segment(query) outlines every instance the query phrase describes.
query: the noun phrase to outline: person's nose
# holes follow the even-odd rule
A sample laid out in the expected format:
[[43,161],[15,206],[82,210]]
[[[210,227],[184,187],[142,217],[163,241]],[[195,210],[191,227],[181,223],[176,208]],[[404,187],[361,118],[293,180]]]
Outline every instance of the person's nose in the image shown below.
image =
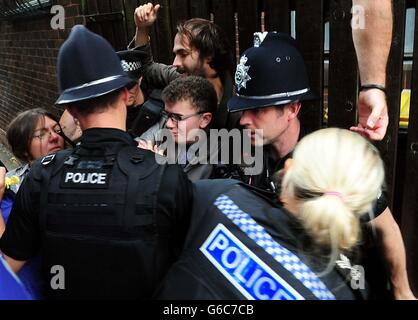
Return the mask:
[[182,65],[180,57],[177,55],[176,55],[173,62],[173,66],[177,68],[181,68]]
[[173,121],[169,116],[166,123],[166,127],[169,129],[174,129],[172,128],[176,127],[176,125],[175,121]]
[[54,142],[58,140],[60,136],[60,135],[53,130],[49,130],[49,140],[50,142]]
[[251,124],[252,123],[251,118],[251,113],[247,110],[248,111],[243,111],[243,112],[240,119],[240,125],[245,127]]

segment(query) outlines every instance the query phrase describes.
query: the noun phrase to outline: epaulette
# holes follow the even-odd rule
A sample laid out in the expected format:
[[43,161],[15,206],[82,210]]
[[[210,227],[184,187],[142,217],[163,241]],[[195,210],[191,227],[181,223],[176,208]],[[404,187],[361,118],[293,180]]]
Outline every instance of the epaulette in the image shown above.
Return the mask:
[[41,160],[41,164],[44,166],[46,166],[54,162],[55,158],[55,154],[51,154],[46,156]]

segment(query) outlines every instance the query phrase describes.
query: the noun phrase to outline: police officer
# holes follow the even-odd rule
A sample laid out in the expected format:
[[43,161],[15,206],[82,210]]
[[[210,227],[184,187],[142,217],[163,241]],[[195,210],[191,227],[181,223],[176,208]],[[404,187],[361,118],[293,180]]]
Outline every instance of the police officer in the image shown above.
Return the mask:
[[237,66],[235,77],[236,87],[236,93],[228,102],[228,112],[242,112],[240,123],[244,129],[251,130],[251,144],[263,148],[263,155],[262,172],[258,174],[242,176],[242,181],[261,189],[271,191],[273,198],[278,191],[273,180],[274,173],[281,169],[285,161],[291,154],[298,141],[306,134],[299,120],[299,113],[305,101],[313,100],[319,98],[310,87],[307,70],[301,53],[297,48],[296,41],[286,34],[274,32],[254,33],[254,47],[248,49],[243,53]]
[[[237,67],[235,79],[237,88],[235,96],[228,101],[229,112],[242,112],[240,123],[245,129],[252,130],[251,143],[263,147],[262,173],[255,175],[241,175],[240,180],[267,191],[273,200],[281,187],[274,182],[274,174],[282,169],[287,158],[291,157],[293,151],[298,141],[306,135],[306,130],[298,119],[300,111],[305,101],[318,98],[313,92],[308,80],[308,75],[304,60],[295,40],[286,34],[273,32],[255,33],[255,45],[244,52]],[[405,250],[400,230],[388,206],[386,194],[382,193],[377,200],[373,220],[368,214],[364,216],[365,226],[370,229],[375,228],[380,237],[376,239],[382,249],[394,290],[394,296],[400,298],[411,298],[412,294],[409,285],[406,267]],[[386,270],[375,272],[383,262],[379,261],[369,268],[374,272],[367,272],[368,276],[380,275],[373,282],[380,282],[378,291],[386,291],[387,284],[384,280]],[[368,259],[371,255],[368,253],[363,255]]]
[[136,142],[125,132],[127,88],[133,82],[122,69],[118,57],[108,42],[101,37],[79,25],[74,27],[69,37],[60,49],[58,60],[58,76],[62,93],[57,101],[57,105],[65,108],[78,120],[83,131],[81,141],[74,150],[61,152],[47,157],[34,164],[17,196],[10,219],[0,243],[0,247],[13,271],[17,272],[27,260],[40,251],[44,261],[44,276],[48,279],[47,297],[52,298],[149,298],[182,247],[184,234],[189,222],[189,205],[191,201],[191,186],[180,167],[159,165],[155,153],[138,149]]
[[[329,300],[338,299],[361,299],[365,293],[364,273],[349,260],[347,253],[354,249],[359,236],[359,218],[363,212],[371,209],[372,202],[382,186],[384,175],[383,163],[374,147],[358,135],[343,129],[324,129],[305,137],[296,148],[293,163],[288,162],[283,187],[282,200],[285,205],[280,207],[258,193],[255,188],[234,180],[203,180],[195,183],[196,189],[192,219],[183,254],[170,271],[157,296],[164,299],[229,299],[284,300],[317,299]],[[345,166],[355,160],[356,166]],[[354,151],[355,157],[348,157]]]
[[161,90],[151,88],[142,82],[143,71],[146,63],[147,63],[148,54],[137,50],[126,50],[122,51],[118,51],[117,53],[121,61],[122,69],[134,80],[134,84],[128,88],[129,90],[129,96],[127,106],[127,119],[126,123],[127,129],[133,136],[138,137],[159,121],[161,118],[161,112],[164,107],[164,104],[161,98]]

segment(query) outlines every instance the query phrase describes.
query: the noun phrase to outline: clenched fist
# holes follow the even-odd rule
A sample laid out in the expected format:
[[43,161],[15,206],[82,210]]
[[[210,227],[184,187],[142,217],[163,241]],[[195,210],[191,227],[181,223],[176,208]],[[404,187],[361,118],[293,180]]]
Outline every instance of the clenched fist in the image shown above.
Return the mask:
[[152,26],[157,18],[158,14],[158,12],[161,6],[158,4],[154,6],[152,3],[147,3],[149,4],[142,5],[136,8],[134,13],[135,23],[137,28],[143,28],[147,27]]

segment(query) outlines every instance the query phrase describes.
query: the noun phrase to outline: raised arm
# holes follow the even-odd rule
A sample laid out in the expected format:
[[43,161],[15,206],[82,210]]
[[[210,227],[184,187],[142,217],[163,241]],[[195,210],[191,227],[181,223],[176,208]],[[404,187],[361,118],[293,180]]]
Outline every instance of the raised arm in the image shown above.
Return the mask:
[[147,3],[136,8],[134,15],[136,27],[135,44],[136,47],[146,45],[149,41],[149,29],[154,23],[157,18],[159,9],[160,9],[160,5],[156,3],[155,7],[152,3]]
[[386,208],[384,212],[374,219],[369,222],[377,231],[379,235],[379,239],[383,252],[384,257],[387,265],[393,289],[394,298],[400,300],[412,300],[416,299],[411,290],[409,284],[407,272],[405,247],[399,227],[394,219],[392,214],[389,208]]
[[[392,15],[392,0],[353,0],[352,2],[354,7],[353,14],[359,14],[364,13],[364,24],[353,25],[352,32],[354,44],[356,51],[360,73],[361,86],[371,86],[386,88],[386,67],[392,39],[393,18]],[[358,101],[358,108],[359,122],[358,126],[351,129],[360,133],[366,137],[373,140],[382,140],[385,136],[388,123],[388,115],[386,97],[384,90],[376,88],[364,88],[360,93]]]

